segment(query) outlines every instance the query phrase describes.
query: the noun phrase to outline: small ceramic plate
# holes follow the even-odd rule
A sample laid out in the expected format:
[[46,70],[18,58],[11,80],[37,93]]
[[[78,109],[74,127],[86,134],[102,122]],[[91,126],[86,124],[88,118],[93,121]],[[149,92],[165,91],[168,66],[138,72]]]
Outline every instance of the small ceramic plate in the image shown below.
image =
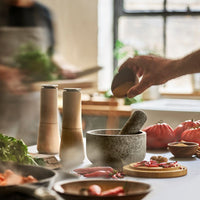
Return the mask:
[[[138,182],[123,180],[118,180],[92,179],[88,179],[86,180],[69,180],[58,182],[54,185],[54,190],[60,194],[63,198],[73,200],[83,200],[81,199],[88,200],[105,200],[103,199],[110,200],[139,200],[141,199],[145,196],[151,191],[151,187],[150,185],[146,183]],[[85,189],[87,190],[89,186],[94,184],[99,185],[102,189],[102,191],[108,190],[114,188],[118,186],[122,186],[124,188],[125,194],[126,195],[120,196],[90,196],[82,194],[81,191]]]

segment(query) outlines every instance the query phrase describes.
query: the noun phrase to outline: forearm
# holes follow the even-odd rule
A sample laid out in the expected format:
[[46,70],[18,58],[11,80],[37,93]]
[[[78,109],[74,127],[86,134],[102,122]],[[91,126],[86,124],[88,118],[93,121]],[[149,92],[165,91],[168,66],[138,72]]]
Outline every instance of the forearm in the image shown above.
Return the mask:
[[183,75],[189,74],[196,73],[200,72],[200,50],[196,51],[184,57],[183,58],[178,60],[177,65],[177,69],[178,69],[180,74]]

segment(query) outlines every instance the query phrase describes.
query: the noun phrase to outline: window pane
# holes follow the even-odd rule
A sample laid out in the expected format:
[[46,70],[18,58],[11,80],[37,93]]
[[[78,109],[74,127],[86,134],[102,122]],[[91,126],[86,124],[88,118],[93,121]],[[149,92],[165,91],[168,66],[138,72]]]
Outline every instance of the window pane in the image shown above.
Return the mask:
[[[162,28],[163,24],[163,20],[162,17],[121,17],[119,20],[119,25],[118,36],[119,40],[132,48],[127,48],[128,50],[133,49],[139,51],[140,54],[145,54],[151,52],[161,55],[163,55],[163,32]],[[133,51],[132,54],[133,56]]]
[[168,17],[167,22],[167,33],[166,31],[167,39],[166,57],[176,58],[181,57],[191,52],[200,48],[200,41],[199,43],[200,37],[200,29],[197,27],[200,27],[200,17],[184,16],[186,17]]
[[141,10],[162,10],[163,8],[163,0],[124,0],[124,8],[127,10],[138,10],[136,11]]
[[200,1],[198,0],[168,0],[167,3],[168,1],[167,5],[167,9],[172,10],[186,10],[188,6],[189,6],[191,10],[200,10]]
[[[168,17],[167,22],[167,40],[166,57],[173,58],[179,58],[184,56],[200,48],[200,42],[198,42],[200,37],[200,29],[196,28],[200,26],[200,17],[184,16],[186,17]],[[193,91],[192,84],[192,80],[190,75],[187,75],[182,77],[169,81],[162,90],[162,91],[166,92],[179,93],[190,93]]]

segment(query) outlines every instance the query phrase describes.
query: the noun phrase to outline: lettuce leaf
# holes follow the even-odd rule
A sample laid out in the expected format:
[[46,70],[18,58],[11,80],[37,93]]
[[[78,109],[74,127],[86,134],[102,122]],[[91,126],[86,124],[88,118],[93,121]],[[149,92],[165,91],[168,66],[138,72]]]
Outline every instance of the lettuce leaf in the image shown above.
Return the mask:
[[0,134],[0,160],[5,161],[11,161],[16,162],[22,164],[24,164],[37,165],[37,164],[34,160],[28,153],[28,148],[22,140],[15,139],[14,137],[7,136],[1,133]]

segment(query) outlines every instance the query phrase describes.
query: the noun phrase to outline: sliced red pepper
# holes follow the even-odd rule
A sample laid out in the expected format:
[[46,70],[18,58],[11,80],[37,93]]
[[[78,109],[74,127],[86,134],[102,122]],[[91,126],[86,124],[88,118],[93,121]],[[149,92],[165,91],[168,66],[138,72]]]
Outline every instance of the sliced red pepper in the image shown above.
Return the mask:
[[118,192],[117,196],[122,196],[126,194],[123,192],[119,193]]
[[102,170],[103,171],[111,171],[109,172],[114,173],[115,170],[111,167],[102,167],[98,166],[100,167],[93,167],[83,168],[79,168],[74,170],[75,172],[82,175],[85,174],[92,173],[93,172]]
[[157,164],[149,164],[148,167],[159,167],[159,165]]
[[110,171],[106,171],[100,170],[99,171],[91,172],[93,173],[84,174],[85,177],[106,177],[107,178],[112,176],[111,172]]
[[118,178],[123,178],[124,176],[124,174],[120,172],[117,172],[116,175]]
[[101,193],[101,196],[115,196],[119,194],[124,193],[124,190],[122,186],[117,186],[119,187],[116,187],[112,189],[104,191]]
[[91,195],[96,196],[100,196],[101,192],[101,187],[99,185],[93,184],[95,185],[90,185],[88,189],[88,194]]

